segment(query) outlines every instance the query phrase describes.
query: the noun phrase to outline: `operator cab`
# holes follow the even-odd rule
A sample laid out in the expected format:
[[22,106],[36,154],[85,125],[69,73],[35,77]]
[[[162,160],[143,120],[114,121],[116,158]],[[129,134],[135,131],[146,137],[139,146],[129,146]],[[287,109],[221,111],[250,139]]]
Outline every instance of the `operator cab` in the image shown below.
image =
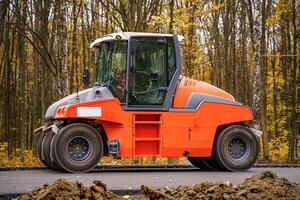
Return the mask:
[[96,68],[94,85],[108,88],[116,98],[118,98],[125,110],[167,110],[171,107],[175,90],[181,70],[181,66],[180,55],[179,41],[184,37],[175,35],[165,34],[137,33],[126,33],[119,33],[107,35],[94,41],[91,45],[95,50]]

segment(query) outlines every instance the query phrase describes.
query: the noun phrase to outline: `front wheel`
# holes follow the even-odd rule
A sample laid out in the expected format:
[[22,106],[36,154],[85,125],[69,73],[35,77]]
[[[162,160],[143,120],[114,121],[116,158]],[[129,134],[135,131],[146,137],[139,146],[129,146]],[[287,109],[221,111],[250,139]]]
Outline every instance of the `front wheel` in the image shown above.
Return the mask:
[[256,161],[258,157],[259,151],[259,143],[257,138],[255,134],[248,128],[244,126],[239,125],[235,125],[227,128],[220,132],[217,136],[215,140],[214,153],[216,161],[226,169],[229,171],[241,171],[249,169]]
[[90,126],[85,124],[75,123],[62,128],[55,137],[53,143],[55,156],[59,164],[67,171],[73,173],[80,173],[87,172],[94,168],[98,164],[103,153],[103,142],[99,133],[94,128]]

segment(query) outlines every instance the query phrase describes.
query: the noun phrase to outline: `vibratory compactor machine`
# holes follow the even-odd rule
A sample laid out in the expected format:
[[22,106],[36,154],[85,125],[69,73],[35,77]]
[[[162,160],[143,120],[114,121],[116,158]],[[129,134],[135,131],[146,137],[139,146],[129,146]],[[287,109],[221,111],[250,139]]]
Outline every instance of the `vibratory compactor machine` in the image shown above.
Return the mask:
[[[192,79],[181,75],[182,63],[180,48],[180,41],[184,39],[180,35],[127,32],[109,34],[95,40],[91,45],[95,52],[94,82],[92,87],[66,97],[56,102],[49,107],[45,115],[46,124],[35,131],[41,131],[38,143],[38,151],[41,161],[50,168],[75,173],[87,172],[94,168],[99,162],[102,156],[111,156],[115,158],[136,157],[178,157],[185,156],[194,166],[207,170],[222,170],[235,171],[246,170],[254,164],[258,157],[260,131],[249,127],[246,123],[253,120],[253,114],[250,108],[237,102],[232,95],[210,84]],[[85,70],[83,76],[83,82],[88,86],[89,78],[89,71]]]

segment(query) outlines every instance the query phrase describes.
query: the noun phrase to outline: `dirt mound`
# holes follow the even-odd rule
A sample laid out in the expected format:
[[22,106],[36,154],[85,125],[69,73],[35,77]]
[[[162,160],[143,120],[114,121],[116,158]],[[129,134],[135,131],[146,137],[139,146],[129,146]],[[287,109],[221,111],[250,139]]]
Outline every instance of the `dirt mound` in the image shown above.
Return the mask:
[[241,200],[246,199],[254,199],[258,200],[273,199],[280,199],[282,200],[287,199],[300,200],[300,186],[290,182],[284,178],[279,178],[274,172],[266,171],[248,178],[241,184],[235,187],[230,183],[213,183],[205,182],[200,184],[196,184],[191,186],[180,186],[176,188],[172,189],[168,189],[156,190],[152,188],[145,186],[142,187],[142,193],[150,199],[207,199],[222,199],[226,200],[233,199]]
[[79,182],[72,183],[67,181],[63,179],[58,179],[55,183],[51,184],[46,184],[41,187],[34,190],[31,193],[23,195],[16,199],[23,200],[50,200],[56,199],[65,200],[72,200],[83,199],[98,200],[105,199],[114,200],[125,199],[111,192],[106,189],[106,185],[99,181],[94,181],[90,188],[85,187]]
[[278,177],[276,174],[270,171],[265,171],[265,172],[258,174],[246,179],[244,183],[238,185],[237,190],[239,195],[244,197],[248,199],[262,199],[260,200],[267,199],[300,199],[300,186],[290,182],[287,179]]
[[169,189],[169,188],[158,190],[151,187],[142,185],[140,194],[133,196],[128,195],[124,196],[117,195],[107,190],[106,185],[99,181],[94,181],[92,186],[88,188],[83,186],[80,182],[72,183],[68,182],[65,180],[61,179],[50,185],[47,184],[40,188],[34,190],[30,193],[19,197],[20,200],[35,199],[108,199],[117,200],[122,199],[141,200],[148,199],[152,200],[179,199],[201,199],[205,200],[216,199],[222,199],[227,200],[231,199],[235,200],[252,199],[262,200],[267,199],[291,199],[300,200],[300,186],[290,182],[284,178],[279,178],[274,172],[266,171],[246,179],[243,183],[235,187],[230,183],[214,183],[206,182],[189,186],[181,185],[176,188]]

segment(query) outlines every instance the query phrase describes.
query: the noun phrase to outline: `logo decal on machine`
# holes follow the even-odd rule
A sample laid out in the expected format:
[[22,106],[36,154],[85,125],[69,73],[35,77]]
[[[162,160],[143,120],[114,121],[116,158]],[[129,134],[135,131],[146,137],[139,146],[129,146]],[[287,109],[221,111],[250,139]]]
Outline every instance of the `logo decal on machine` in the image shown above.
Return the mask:
[[77,117],[101,117],[102,115],[102,108],[100,107],[77,107]]

